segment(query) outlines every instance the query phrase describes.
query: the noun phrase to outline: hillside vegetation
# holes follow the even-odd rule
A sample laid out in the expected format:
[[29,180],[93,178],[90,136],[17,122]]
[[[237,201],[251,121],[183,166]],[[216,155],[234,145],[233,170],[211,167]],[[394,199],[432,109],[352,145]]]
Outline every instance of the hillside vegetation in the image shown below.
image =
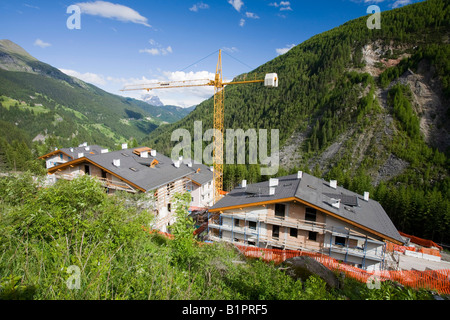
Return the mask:
[[[448,0],[430,0],[381,13],[381,29],[367,29],[367,16],[350,21],[336,28],[313,37],[254,70],[250,74],[276,72],[279,77],[279,88],[273,89],[256,84],[230,86],[225,89],[225,128],[280,129],[280,168],[277,175],[303,170],[326,179],[337,179],[340,185],[357,192],[370,191],[371,197],[379,200],[399,230],[442,243],[450,243],[450,111],[449,107],[450,91],[450,9]],[[204,130],[212,128],[213,99],[202,103],[187,117],[176,123],[160,127],[151,133],[147,145],[169,155],[176,142],[170,142],[172,130],[183,127],[193,133],[194,121],[202,121]],[[225,164],[224,169],[224,188],[229,191],[244,179],[251,183],[270,178],[259,174],[259,165]]]
[[[30,159],[29,152],[35,158],[57,147],[65,147],[76,146],[84,142],[101,145],[113,149],[122,143],[140,141],[161,124],[173,122],[181,119],[191,111],[171,106],[153,106],[141,101],[108,93],[92,85],[67,75],[55,68],[34,58],[18,45],[8,40],[0,40],[0,120],[2,124],[1,131],[6,133],[0,136],[0,166],[5,170],[23,170],[28,167],[23,164]],[[20,159],[11,150],[25,153],[25,159]],[[14,132],[18,133],[15,138]]]
[[179,219],[170,229],[175,238],[171,240],[156,233],[150,234],[141,228],[147,226],[152,217],[148,211],[135,209],[135,196],[125,194],[108,197],[95,179],[85,176],[70,182],[62,179],[50,188],[40,188],[29,174],[0,179],[0,284],[0,299],[71,300],[121,300],[125,299],[144,300],[149,299],[166,300],[316,300],[373,299],[377,300],[434,299],[431,292],[400,287],[389,283],[383,283],[381,288],[374,290],[361,283],[346,278],[343,288],[330,290],[320,278],[312,276],[306,281],[294,280],[275,266],[259,260],[247,260],[233,248],[220,243],[199,245],[193,235],[193,221],[186,217],[190,194],[177,195],[176,213]]

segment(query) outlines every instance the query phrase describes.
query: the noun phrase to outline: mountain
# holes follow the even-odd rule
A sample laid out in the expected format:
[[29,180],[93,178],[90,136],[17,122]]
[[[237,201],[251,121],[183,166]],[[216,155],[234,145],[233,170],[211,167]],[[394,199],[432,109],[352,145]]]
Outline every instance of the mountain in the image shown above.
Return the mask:
[[159,100],[159,97],[156,101],[155,96],[152,97],[154,98],[150,98],[152,102],[156,102],[156,105],[152,104],[147,101],[136,100],[129,98],[130,101],[134,100],[135,105],[151,115],[153,119],[160,120],[164,123],[173,123],[178,121],[182,119],[188,115],[195,107],[195,106],[187,108],[183,108],[178,106],[166,105],[162,105],[162,101],[160,106],[157,105]]
[[[381,13],[381,29],[368,29],[367,24],[368,16],[355,19],[331,30],[317,35],[252,71],[257,74],[276,72],[279,78],[279,88],[267,88],[260,84],[248,84],[225,87],[225,109],[224,128],[280,129],[280,169],[277,175],[303,170],[328,179],[336,179],[340,185],[359,193],[367,191],[381,203],[399,229],[409,234],[450,242],[450,110],[450,16],[449,1],[429,0]],[[213,98],[198,105],[187,117],[175,123],[161,127],[151,133],[147,144],[169,155],[176,142],[170,142],[172,130],[183,128],[193,133],[194,121],[202,121],[203,131],[213,127]],[[226,164],[224,168],[224,189],[229,190],[245,178],[250,182],[256,182],[269,177],[258,175],[258,166]]]
[[81,142],[85,141],[111,147],[118,143],[131,139],[141,140],[162,123],[172,122],[180,119],[187,113],[183,112],[178,113],[158,106],[152,106],[141,101],[108,93],[92,85],[65,74],[53,67],[34,58],[18,45],[9,40],[0,40],[0,104],[0,120],[15,124],[20,129],[28,133],[31,138],[42,139],[46,137],[55,137],[60,143]]
[[161,107],[165,105],[161,102],[161,101],[158,96],[147,94],[146,94],[142,96],[142,100],[147,103],[151,105]]

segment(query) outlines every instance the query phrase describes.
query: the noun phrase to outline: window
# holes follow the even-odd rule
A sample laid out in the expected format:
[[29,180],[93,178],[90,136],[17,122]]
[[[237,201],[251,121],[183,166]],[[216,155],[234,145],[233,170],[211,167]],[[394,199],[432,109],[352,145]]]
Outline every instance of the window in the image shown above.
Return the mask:
[[248,245],[255,246],[255,242],[253,241],[248,241]]
[[256,222],[250,221],[249,222],[249,229],[257,230],[256,229],[256,224],[257,226]]
[[234,222],[234,226],[239,227],[239,219],[235,219]]
[[345,237],[340,237],[336,236],[335,239],[335,245],[338,245],[345,246],[345,241],[346,241]]
[[89,165],[86,165],[84,166],[85,174],[90,175],[90,169]]
[[309,240],[313,241],[317,241],[317,232],[309,231],[308,238]]
[[292,228],[290,228],[290,236],[293,237],[297,238],[298,234],[298,229]]
[[283,217],[284,219],[285,215],[285,207],[287,207],[283,204],[275,204],[275,216],[279,217]]
[[102,169],[101,174],[102,178],[106,179],[107,177],[107,172],[103,170]]
[[279,238],[279,226],[273,225],[272,230],[272,237],[275,238]]
[[316,209],[311,208],[307,207],[306,206],[305,215],[305,219],[306,221],[310,221],[315,222],[316,220]]
[[168,203],[167,205],[167,209],[170,213],[171,211],[171,203]]

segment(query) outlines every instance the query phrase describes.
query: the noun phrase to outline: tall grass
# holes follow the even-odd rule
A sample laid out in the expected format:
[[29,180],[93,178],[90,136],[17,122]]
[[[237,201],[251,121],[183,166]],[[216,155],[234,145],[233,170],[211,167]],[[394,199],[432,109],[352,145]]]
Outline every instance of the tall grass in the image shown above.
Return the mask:
[[[347,288],[347,292],[328,289],[320,278],[312,277],[304,283],[294,280],[273,265],[259,260],[247,260],[232,246],[220,243],[200,245],[193,237],[192,221],[186,218],[186,202],[190,197],[179,195],[177,208],[178,220],[172,227],[174,239],[170,240],[156,233],[143,232],[142,226],[148,226],[152,218],[151,211],[138,210],[129,205],[129,199],[118,196],[108,197],[93,179],[85,177],[72,181],[59,181],[55,186],[40,190],[29,174],[15,177],[0,179],[0,299],[71,300],[202,300],[240,299],[253,300],[346,299],[349,295],[356,299],[376,297],[359,283],[350,285],[358,294]],[[73,265],[79,272],[79,289],[76,285],[77,273],[72,271]]]

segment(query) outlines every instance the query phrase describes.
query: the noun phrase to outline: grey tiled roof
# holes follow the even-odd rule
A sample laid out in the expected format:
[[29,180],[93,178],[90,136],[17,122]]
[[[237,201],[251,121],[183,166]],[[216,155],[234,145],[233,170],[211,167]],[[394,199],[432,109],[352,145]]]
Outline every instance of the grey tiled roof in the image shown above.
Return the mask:
[[[211,210],[243,205],[250,205],[254,203],[279,200],[293,197],[334,214],[338,217],[351,221],[393,239],[403,242],[402,238],[381,205],[377,201],[370,199],[366,202],[362,196],[339,186],[335,189],[331,187],[329,182],[315,177],[304,172],[302,178],[298,179],[296,174],[278,178],[278,186],[274,187],[275,194],[269,195],[269,181],[262,182],[250,185],[245,188],[239,187],[234,189],[209,209]],[[339,208],[332,206],[332,198],[341,200]]]
[[[133,153],[134,148],[105,153],[98,155],[87,154],[85,157],[102,167],[131,182],[140,187],[146,191],[153,190],[161,186],[192,174],[194,171],[185,164],[181,164],[178,168],[174,166],[173,161],[169,158],[157,152],[154,158],[149,153],[147,158],[143,158]],[[155,158],[159,162],[154,168],[148,167]],[[120,166],[115,166],[112,161],[120,159]]]
[[92,155],[96,155],[101,154],[101,150],[105,149],[97,145],[93,145],[91,146],[82,146],[70,148],[61,148],[60,150],[69,156],[73,159],[77,159],[79,154],[81,153],[85,156],[89,154]]
[[[213,176],[213,171],[211,171],[209,167],[203,164],[193,163],[191,168],[195,171],[188,177],[190,178],[197,183],[201,185],[202,185],[212,180]],[[200,169],[198,173],[197,170]]]
[[[133,151],[141,148],[131,148],[102,153],[103,148],[96,145],[91,145],[87,151],[85,146],[70,148],[62,148],[60,150],[70,156],[74,160],[81,158],[80,153],[91,162],[134,184],[145,191],[150,191],[184,177],[188,177],[201,185],[213,179],[213,173],[208,166],[201,164],[194,164],[190,167],[185,163],[181,162],[179,167],[175,167],[172,159],[156,152],[154,158],[148,151],[148,157],[144,158],[134,153]],[[159,162],[153,167],[149,167],[155,158]],[[120,160],[120,166],[114,166],[114,160]],[[197,168],[200,168],[200,172],[196,173]],[[69,161],[63,165],[70,165]]]

